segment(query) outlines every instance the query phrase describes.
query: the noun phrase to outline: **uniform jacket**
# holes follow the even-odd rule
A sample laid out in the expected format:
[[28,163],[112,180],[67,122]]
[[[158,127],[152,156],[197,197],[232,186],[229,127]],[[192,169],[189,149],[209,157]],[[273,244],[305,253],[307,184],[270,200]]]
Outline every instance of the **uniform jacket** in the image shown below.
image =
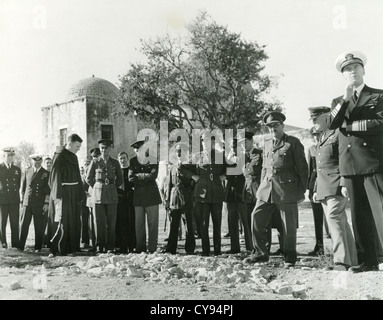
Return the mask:
[[43,207],[45,203],[49,203],[50,188],[48,184],[49,180],[49,172],[42,167],[39,170],[35,175],[34,172],[34,168],[33,167],[26,169],[22,176],[21,183],[21,187],[20,191],[24,206],[39,206]]
[[12,164],[10,169],[7,169],[5,163],[0,163],[0,204],[20,204],[20,195],[19,193],[21,177],[21,172],[20,168]]
[[314,190],[317,194],[317,200],[324,200],[328,196],[341,195],[341,189],[340,182],[341,178],[339,170],[338,136],[339,132],[338,130],[326,130],[321,134],[320,139],[316,149],[317,150],[316,155],[317,178]]
[[245,166],[243,175],[245,179],[245,184],[243,190],[243,198],[244,202],[249,203],[256,203],[256,195],[259,187],[261,176],[263,159],[262,155],[262,151],[256,148],[252,148],[250,151],[245,153]]
[[311,196],[314,189],[315,184],[317,176],[316,162],[315,158],[316,150],[316,145],[313,145],[309,147],[307,157],[308,169],[308,173],[307,188],[310,192]]
[[115,159],[109,156],[106,162],[103,158],[93,159],[87,172],[86,181],[93,189],[92,192],[92,200],[93,204],[118,204],[118,199],[117,188],[123,184],[123,180],[122,173],[119,162]]
[[271,198],[271,203],[292,203],[304,199],[304,195],[307,185],[308,169],[303,146],[298,138],[284,134],[278,144],[274,148],[272,139],[266,140],[263,153],[263,166],[262,170],[261,183],[257,193],[257,199],[266,202]]
[[374,89],[365,85],[362,90],[354,107],[350,113],[347,106],[355,104],[351,101],[347,102],[343,101],[343,96],[336,98],[332,101],[331,124],[329,129],[334,129],[339,128],[339,162],[340,174],[344,176],[363,175],[378,172],[383,172],[383,90]]
[[180,209],[186,205],[191,205],[192,187],[193,182],[191,178],[193,175],[193,171],[189,170],[192,165],[184,164],[172,164],[169,169],[168,177],[165,180],[164,190],[165,200],[169,202],[170,209]]
[[158,175],[158,164],[151,164],[157,162],[153,159],[144,165],[139,162],[137,157],[130,158],[130,164],[129,169],[128,178],[130,182],[134,183],[133,206],[146,207],[153,206],[162,203],[162,199],[161,198],[156,180]]
[[215,163],[215,152],[213,149],[211,152],[211,161],[208,161],[208,155],[202,151],[198,156],[196,168],[196,173],[199,177],[199,178],[195,185],[194,192],[194,197],[196,202],[209,203],[222,203],[224,200],[224,189],[222,179],[221,181],[220,176],[226,174],[226,166],[224,158],[222,154],[223,163],[221,164]]

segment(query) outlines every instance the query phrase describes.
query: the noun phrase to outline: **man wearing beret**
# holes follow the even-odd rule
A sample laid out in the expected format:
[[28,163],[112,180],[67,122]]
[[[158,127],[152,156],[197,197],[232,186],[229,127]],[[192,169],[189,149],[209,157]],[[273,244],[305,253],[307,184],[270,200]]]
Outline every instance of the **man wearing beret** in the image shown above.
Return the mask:
[[19,248],[19,213],[20,197],[19,193],[21,177],[21,169],[13,164],[15,150],[11,147],[2,149],[4,161],[0,165],[0,238],[2,247],[7,248],[7,244],[6,229],[8,217],[9,215],[11,230],[11,246],[14,248]]
[[59,148],[55,153],[51,172],[49,176],[49,186],[51,190],[50,199],[54,203],[49,209],[49,218],[53,235],[50,248],[50,258],[59,252],[61,255],[74,254],[80,251],[81,223],[81,202],[85,197],[78,161],[76,154],[81,147],[82,141],[81,137],[76,134],[71,134],[68,138],[64,148]]
[[358,265],[348,270],[354,272],[360,272],[378,270],[378,261],[377,257],[378,249],[375,242],[376,231],[382,244],[383,242],[383,104],[383,90],[371,88],[364,84],[366,57],[361,51],[350,51],[341,54],[336,60],[336,68],[343,76],[346,81],[345,94],[332,100],[331,122],[330,129],[339,128],[339,165],[340,173],[343,178],[341,182],[344,187],[344,196],[349,197],[354,231],[358,254]]
[[285,259],[285,268],[289,268],[294,266],[297,259],[296,245],[296,241],[298,218],[298,209],[297,202],[304,200],[304,194],[306,189],[308,169],[303,146],[297,138],[284,133],[284,122],[286,118],[284,114],[280,112],[274,111],[266,114],[263,119],[264,123],[267,125],[272,135],[272,139],[266,140],[263,153],[263,164],[261,182],[257,194],[257,203],[252,213],[252,229],[253,243],[255,250],[255,255],[246,259],[250,262],[264,262],[269,260],[267,245],[268,243],[267,230],[270,229],[272,221],[272,214],[276,209],[280,214],[282,223],[283,251]]
[[23,208],[20,219],[20,249],[24,250],[25,245],[28,234],[30,224],[33,216],[33,221],[35,233],[35,252],[40,252],[43,244],[43,236],[45,228],[45,224],[49,203],[50,189],[48,184],[49,178],[49,172],[42,167],[42,156],[38,154],[34,154],[30,156],[34,165],[26,170],[22,176],[21,185],[21,196]]
[[[148,149],[144,154],[140,148],[144,146],[145,141],[139,140],[131,144],[137,156],[130,158],[130,164],[128,173],[129,181],[134,183],[134,187],[133,204],[135,208],[136,243],[136,252],[139,253],[144,252],[148,249],[149,253],[156,252],[158,241],[159,205],[162,201],[161,196],[156,181],[158,174],[158,164],[155,158],[149,154]],[[148,245],[146,245],[146,232],[145,219],[146,217],[148,228]],[[149,162],[144,163],[145,159]]]
[[108,139],[102,139],[98,141],[101,157],[92,161],[86,176],[86,182],[93,188],[92,195],[92,200],[94,207],[95,229],[96,227],[96,243],[98,244],[100,253],[106,251],[111,252],[114,250],[115,244],[115,232],[117,212],[118,196],[117,190],[123,183],[122,172],[118,160],[110,157],[110,152],[113,142]]

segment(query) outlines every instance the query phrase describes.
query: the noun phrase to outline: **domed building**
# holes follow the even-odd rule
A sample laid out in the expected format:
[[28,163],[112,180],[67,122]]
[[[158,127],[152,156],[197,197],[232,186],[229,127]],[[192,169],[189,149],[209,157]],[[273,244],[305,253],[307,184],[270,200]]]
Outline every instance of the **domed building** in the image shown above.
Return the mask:
[[125,151],[131,156],[134,154],[130,144],[136,140],[138,130],[141,129],[134,116],[126,117],[119,117],[112,115],[114,103],[116,101],[119,89],[113,84],[106,80],[92,76],[77,82],[68,90],[62,102],[42,108],[43,123],[42,142],[44,154],[53,155],[57,147],[64,146],[69,135],[76,132],[83,140],[82,146],[77,155],[79,159],[80,165],[89,153],[90,149],[98,146],[96,142],[100,139],[111,139],[114,143],[114,147],[112,151],[112,156],[116,157],[119,152]]

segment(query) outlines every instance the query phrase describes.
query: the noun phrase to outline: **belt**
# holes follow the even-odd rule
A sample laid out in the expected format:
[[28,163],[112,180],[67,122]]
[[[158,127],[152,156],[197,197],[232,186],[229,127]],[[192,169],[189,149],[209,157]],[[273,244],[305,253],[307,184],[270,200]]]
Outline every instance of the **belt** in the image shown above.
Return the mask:
[[96,182],[104,183],[106,185],[110,184],[114,184],[114,181],[110,181],[110,180],[106,178],[105,180],[96,180]]
[[79,183],[77,182],[64,182],[63,181],[62,186],[69,185],[69,186],[76,185]]

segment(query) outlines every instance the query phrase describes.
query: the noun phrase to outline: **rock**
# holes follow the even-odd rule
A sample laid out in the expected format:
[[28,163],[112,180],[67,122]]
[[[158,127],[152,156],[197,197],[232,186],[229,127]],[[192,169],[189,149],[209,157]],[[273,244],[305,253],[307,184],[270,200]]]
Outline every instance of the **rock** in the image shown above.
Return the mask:
[[87,274],[93,276],[101,276],[103,272],[102,268],[100,267],[96,267],[92,268],[88,270],[87,269]]
[[305,298],[307,297],[306,292],[306,286],[302,285],[294,285],[292,288],[292,295],[296,298]]
[[118,262],[119,263],[126,261],[126,258],[122,256],[118,256],[114,255],[115,256],[110,257],[108,260],[109,263],[115,265],[116,267]]
[[126,273],[128,277],[137,278],[143,278],[144,276],[141,270],[136,268],[137,267],[132,266],[128,266],[127,269]]
[[87,269],[96,268],[94,267],[99,267],[99,260],[95,257],[90,257],[84,268]]
[[203,292],[208,291],[208,290],[206,286],[200,286],[199,288],[198,286],[198,291]]
[[287,283],[285,282],[274,281],[270,283],[269,283],[268,287],[272,289],[274,293],[282,295],[292,294],[293,290],[291,286]]
[[14,280],[10,283],[9,288],[11,290],[16,290],[22,288],[22,287],[19,281],[15,280]]
[[267,269],[260,267],[262,268],[255,269],[250,271],[251,277],[262,277],[267,280],[269,280],[271,276],[271,273],[266,270]]

